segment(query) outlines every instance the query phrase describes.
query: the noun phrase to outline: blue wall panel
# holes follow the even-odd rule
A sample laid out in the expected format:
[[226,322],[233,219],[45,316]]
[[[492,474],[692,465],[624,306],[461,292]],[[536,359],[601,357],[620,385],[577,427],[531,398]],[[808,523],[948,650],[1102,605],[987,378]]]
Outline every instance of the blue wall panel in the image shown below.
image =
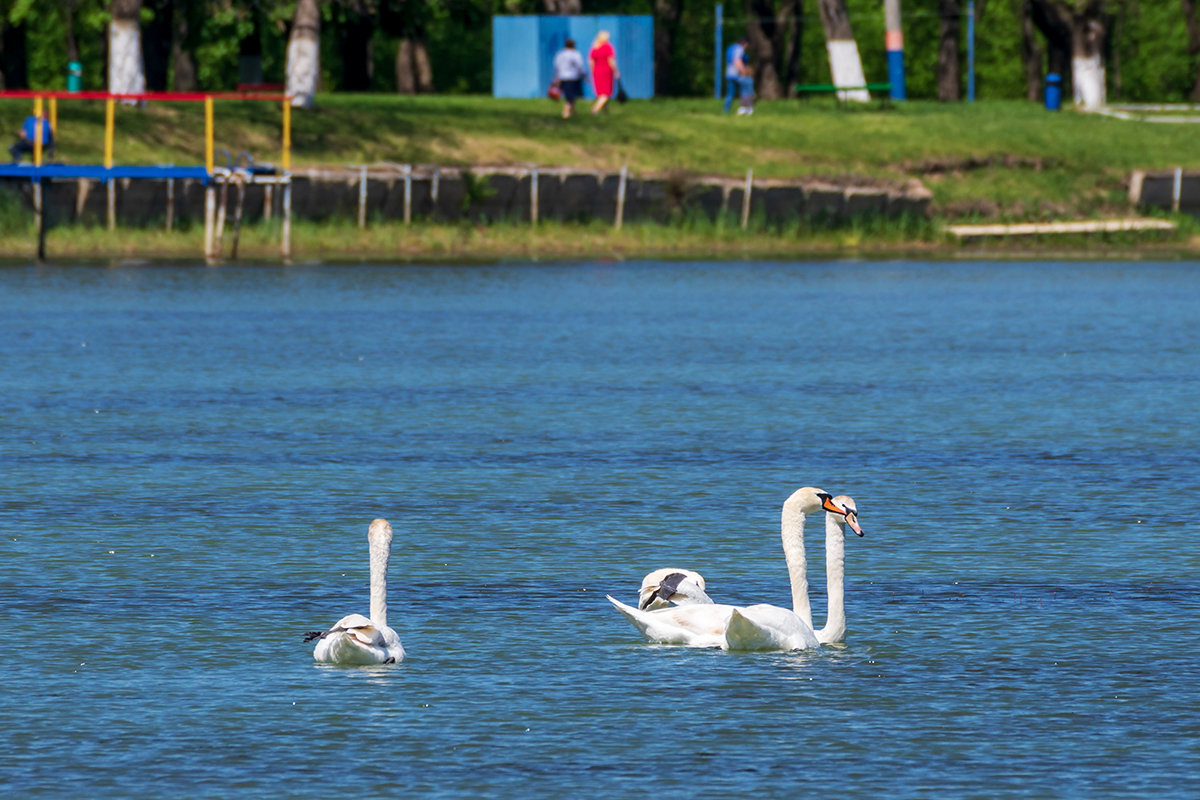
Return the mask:
[[[654,93],[653,17],[649,16],[497,16],[493,17],[493,97],[529,98],[543,97],[553,77],[553,58],[568,37],[573,38],[585,59],[598,30],[608,30],[615,49],[624,87],[631,98],[652,98]],[[589,79],[585,81],[586,97],[594,97]]]

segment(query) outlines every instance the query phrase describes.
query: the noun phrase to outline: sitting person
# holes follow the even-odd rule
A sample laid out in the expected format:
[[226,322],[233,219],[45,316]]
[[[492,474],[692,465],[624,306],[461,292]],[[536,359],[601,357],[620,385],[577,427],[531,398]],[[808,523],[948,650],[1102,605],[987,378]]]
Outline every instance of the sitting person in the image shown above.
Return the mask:
[[41,138],[43,149],[43,155],[47,155],[53,151],[53,132],[48,121],[38,116],[32,115],[25,119],[20,132],[18,140],[9,148],[13,163],[19,162],[23,153],[33,154],[36,131],[40,128]]

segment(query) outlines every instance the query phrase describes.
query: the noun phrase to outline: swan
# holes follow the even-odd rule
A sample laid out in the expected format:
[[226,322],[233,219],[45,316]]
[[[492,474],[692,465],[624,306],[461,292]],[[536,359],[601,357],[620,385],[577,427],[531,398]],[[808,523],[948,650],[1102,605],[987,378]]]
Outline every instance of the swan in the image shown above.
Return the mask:
[[819,642],[813,630],[807,587],[807,565],[803,536],[806,515],[821,510],[844,517],[846,510],[835,503],[831,495],[816,487],[802,487],[791,494],[783,505],[781,516],[781,537],[791,585],[793,604],[792,610],[766,604],[743,607],[721,604],[683,605],[650,611],[635,609],[608,596],[609,601],[636,626],[650,642],[741,650],[792,650],[818,647]]
[[815,631],[818,641],[822,644],[844,641],[846,633],[846,622],[844,600],[845,529],[848,524],[858,537],[863,537],[864,533],[858,521],[855,501],[850,496],[840,495],[833,498],[833,503],[846,510],[844,515],[826,513],[826,558],[827,600],[828,604],[826,624],[822,629]]
[[316,661],[343,666],[358,666],[397,663],[404,659],[405,653],[397,633],[387,625],[387,601],[386,576],[392,541],[392,528],[385,519],[374,519],[369,527],[368,536],[370,556],[370,618],[355,613],[344,617],[328,630],[308,633],[303,641],[317,640],[313,655]]
[[638,610],[653,610],[674,605],[701,604],[713,604],[712,600],[706,593],[705,579],[699,573],[690,570],[673,568],[663,568],[649,573],[644,577],[639,592]]

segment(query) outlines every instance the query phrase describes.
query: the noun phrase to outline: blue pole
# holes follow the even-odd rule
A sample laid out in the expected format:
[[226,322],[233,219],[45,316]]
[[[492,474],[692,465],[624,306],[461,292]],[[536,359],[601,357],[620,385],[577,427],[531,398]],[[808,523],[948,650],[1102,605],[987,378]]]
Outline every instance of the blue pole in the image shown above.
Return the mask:
[[975,20],[974,1],[970,0],[967,5],[968,23],[968,102],[975,102]]
[[885,44],[887,56],[889,82],[891,86],[891,96],[893,100],[905,100],[906,96],[903,36],[901,22],[901,11],[900,0],[885,0]]
[[719,99],[722,97],[722,91],[723,60],[722,56],[723,46],[723,4],[716,4],[715,9],[715,56],[714,79],[714,96]]

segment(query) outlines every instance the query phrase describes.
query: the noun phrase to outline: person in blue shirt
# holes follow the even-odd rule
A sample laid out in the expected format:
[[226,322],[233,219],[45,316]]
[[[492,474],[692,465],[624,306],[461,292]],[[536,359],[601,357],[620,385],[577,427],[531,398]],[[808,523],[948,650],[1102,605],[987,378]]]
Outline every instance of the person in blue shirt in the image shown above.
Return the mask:
[[23,153],[33,153],[35,138],[40,127],[41,138],[43,147],[43,153],[48,154],[53,145],[53,132],[48,120],[38,116],[32,115],[25,119],[20,132],[18,140],[9,148],[13,163],[19,162]]
[[753,114],[754,95],[753,74],[747,62],[746,48],[749,43],[747,37],[743,37],[726,49],[726,93],[724,103],[724,114],[729,112],[736,90],[739,99],[738,115]]

